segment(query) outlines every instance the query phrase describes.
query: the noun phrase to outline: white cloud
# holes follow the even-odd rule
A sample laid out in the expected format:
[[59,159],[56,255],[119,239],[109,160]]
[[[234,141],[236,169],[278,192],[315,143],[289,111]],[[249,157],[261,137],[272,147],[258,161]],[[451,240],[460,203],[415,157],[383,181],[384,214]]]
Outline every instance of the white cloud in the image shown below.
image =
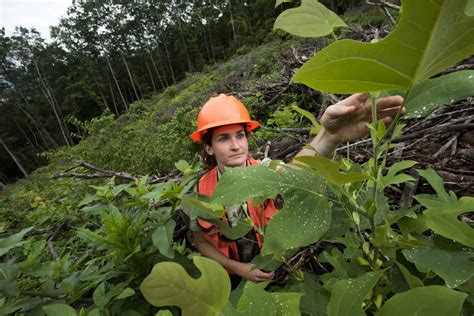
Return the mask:
[[15,26],[22,26],[28,28],[35,27],[41,34],[43,38],[49,39],[49,26],[53,25],[57,25],[61,16],[66,17],[67,9],[73,1],[69,0],[0,0],[0,27],[5,27],[6,34],[10,35],[14,32]]

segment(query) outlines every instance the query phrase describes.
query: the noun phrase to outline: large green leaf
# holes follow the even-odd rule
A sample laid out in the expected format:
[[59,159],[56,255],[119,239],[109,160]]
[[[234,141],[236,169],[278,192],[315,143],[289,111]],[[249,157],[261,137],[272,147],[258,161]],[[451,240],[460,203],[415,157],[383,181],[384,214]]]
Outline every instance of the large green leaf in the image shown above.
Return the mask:
[[169,258],[174,258],[174,250],[172,245],[173,239],[173,234],[176,223],[172,218],[163,225],[158,226],[155,231],[152,235],[152,239],[153,243],[158,249],[161,254]]
[[443,286],[433,285],[434,286],[419,287],[396,295],[391,298],[383,305],[380,316],[434,316],[459,315],[463,302],[467,295],[466,293],[453,290]]
[[432,208],[428,208],[419,218],[426,223],[427,226],[435,232],[444,237],[449,238],[468,246],[474,248],[474,229],[467,223],[461,222],[458,218],[459,215],[466,212],[471,212],[474,208],[474,197],[462,197],[455,203],[447,203],[444,205]]
[[154,306],[169,306],[171,305],[180,307],[184,315],[218,315],[221,308],[225,305],[230,294],[230,281],[227,273],[223,267],[218,263],[205,257],[196,256],[192,259],[201,272],[200,278],[196,279],[191,278],[186,272],[181,265],[173,262],[164,262],[156,264],[150,274],[145,278],[140,286],[140,289],[147,301]]
[[246,282],[243,291],[236,308],[233,308],[228,304],[223,314],[232,316],[237,315],[253,316],[268,315],[284,316],[285,315],[300,315],[300,311],[299,307],[300,303],[300,299],[303,293],[297,293],[281,292],[271,293],[264,291],[269,282],[262,282],[257,284],[252,282]]
[[304,37],[321,37],[332,33],[334,28],[348,26],[338,16],[316,0],[302,0],[301,6],[292,9],[288,9],[279,15],[274,24],[274,29],[282,29],[291,34]]
[[451,66],[474,53],[474,17],[470,17],[465,14],[467,0],[403,0],[401,14],[398,24],[392,33],[382,40],[376,43],[364,43],[351,40],[342,40],[329,45],[301,67],[295,74],[292,81],[303,83],[311,88],[336,93],[349,93],[399,89],[405,90]]
[[301,298],[300,307],[301,313],[304,315],[319,316],[323,316],[327,315],[327,305],[329,301],[329,293],[322,289],[319,278],[307,272],[303,272],[303,281],[298,282],[294,284],[289,285],[284,291],[293,292],[297,292],[303,294]]
[[265,241],[262,250],[262,255],[276,254],[280,257],[286,250],[308,245],[320,239],[330,226],[331,219],[329,202],[324,194],[324,189],[319,178],[306,172],[288,169],[281,173],[263,166],[234,168],[227,170],[219,182],[213,194],[212,201],[226,205],[234,205],[250,199],[258,197],[273,198],[278,194],[282,195],[285,202],[283,207],[274,215],[265,231]]
[[[425,178],[435,191],[437,193],[439,200],[447,202],[451,202],[452,201],[452,197],[447,193],[444,187],[444,181],[433,169],[429,168],[424,170],[420,169],[417,169],[417,172],[424,178]],[[425,205],[424,206],[428,207],[431,205]],[[421,201],[419,201],[422,205]]]
[[409,270],[402,264],[398,262],[396,262],[397,266],[405,279],[406,282],[409,287],[412,288],[420,287],[424,286],[423,282],[417,277],[411,274]]
[[47,316],[75,316],[78,314],[77,313],[74,308],[68,305],[64,304],[50,304],[52,305],[47,305],[42,307]]
[[324,178],[330,182],[336,185],[340,186],[347,183],[355,182],[365,180],[370,177],[368,173],[350,172],[345,172],[340,170],[343,169],[343,165],[322,156],[302,156],[294,158],[294,160],[302,163],[307,165],[312,168],[311,170],[316,174]]
[[199,196],[195,194],[190,194],[182,198],[180,207],[184,209],[189,213],[200,217],[204,219],[210,219],[219,218],[224,216],[225,212],[224,208],[220,205],[208,203],[209,197],[201,195]]
[[403,160],[392,165],[389,169],[386,175],[382,177],[381,182],[381,189],[382,189],[389,185],[398,184],[409,181],[414,180],[414,178],[408,175],[404,174],[396,174],[399,172],[406,169],[413,167],[418,162],[409,160]]
[[470,16],[474,16],[474,0],[469,0],[465,10],[466,15]]
[[474,95],[474,70],[463,70],[465,71],[460,71],[436,78],[423,81],[418,84],[412,89],[407,97],[405,104],[407,111],[403,118],[416,118],[423,117],[429,114],[435,109],[440,106],[450,104]]
[[30,227],[24,229],[17,233],[12,235],[5,238],[0,238],[0,256],[2,256],[8,252],[8,251],[25,243],[26,242],[22,240],[25,234],[29,232],[34,227]]
[[474,275],[474,263],[472,260],[474,257],[474,252],[452,251],[437,249],[415,249],[413,250],[404,250],[403,253],[407,260],[426,270],[430,270],[434,272],[444,279],[448,287],[454,288],[462,284]]
[[354,279],[347,279],[338,281],[333,287],[328,307],[328,315],[331,316],[366,316],[362,309],[362,304],[365,298],[372,289],[383,274],[383,270],[377,272],[371,272]]
[[318,134],[320,130],[321,126],[320,125],[317,121],[314,115],[310,112],[301,108],[296,105],[293,105],[291,108],[298,113],[303,116],[310,120],[313,126],[311,129],[311,134]]

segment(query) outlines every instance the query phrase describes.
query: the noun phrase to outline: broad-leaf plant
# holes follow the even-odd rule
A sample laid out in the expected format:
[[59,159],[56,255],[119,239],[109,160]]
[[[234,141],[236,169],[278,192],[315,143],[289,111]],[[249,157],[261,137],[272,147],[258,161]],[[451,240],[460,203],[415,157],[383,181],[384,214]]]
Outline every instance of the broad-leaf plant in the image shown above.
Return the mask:
[[[228,169],[220,180],[212,197],[207,199],[193,192],[198,168],[183,161],[175,165],[183,173],[182,179],[153,184],[146,177],[129,184],[118,183],[114,178],[105,184],[89,186],[89,195],[78,197],[79,214],[74,214],[69,207],[63,211],[70,214],[57,230],[73,227],[70,237],[61,243],[35,238],[39,228],[28,228],[9,236],[0,228],[0,314],[57,315],[134,315],[155,313],[159,307],[158,315],[391,315],[472,315],[474,306],[474,228],[462,219],[463,214],[474,211],[474,197],[459,197],[445,189],[442,178],[432,169],[420,169],[416,161],[403,160],[387,166],[387,154],[395,145],[393,140],[403,132],[402,115],[398,115],[389,127],[374,117],[368,127],[373,147],[372,159],[361,165],[341,158],[299,157],[281,172],[281,164],[275,160],[270,165]],[[397,25],[387,37],[373,44],[338,38],[339,28],[347,27],[342,19],[315,0],[303,0],[295,8],[291,0],[278,0],[275,7],[293,7],[283,11],[273,26],[297,36],[312,37],[328,36],[332,42],[297,70],[291,80],[323,92],[338,93],[368,92],[373,105],[379,96],[397,93],[405,96],[406,118],[424,117],[436,108],[474,95],[474,71],[466,70],[443,75],[443,70],[474,54],[474,0],[403,0]],[[221,233],[231,239],[242,238],[253,226],[246,218],[231,228],[221,220],[226,207],[248,201],[257,204],[278,195],[283,198],[283,206],[259,232],[265,236],[262,251],[253,261],[259,268],[272,271],[289,262],[298,249],[320,242],[328,246],[311,259],[326,271],[317,277],[299,269],[291,271],[290,280],[283,288],[267,282],[257,284],[245,282],[231,292],[228,274],[218,263],[190,251],[187,245],[172,241],[179,209],[218,225]],[[387,187],[410,186],[415,179],[405,172],[412,167],[437,193],[414,195],[415,204],[401,206],[383,193]],[[42,211],[46,221],[57,216],[52,202],[39,200],[32,201],[32,207]],[[310,119],[314,127],[312,133],[318,133],[319,124],[311,113],[298,108],[293,109]]]
[[[345,159],[332,160],[322,157],[300,157],[282,172],[263,165],[226,170],[210,200],[196,198],[193,205],[188,204],[189,212],[218,224],[223,211],[218,207],[238,204],[251,199],[256,203],[279,194],[283,197],[284,206],[261,231],[265,238],[261,253],[253,262],[262,269],[273,270],[290,259],[297,249],[322,240],[333,244],[313,259],[332,268],[318,278],[295,270],[294,281],[285,288],[272,287],[270,291],[264,291],[265,286],[246,282],[239,295],[231,295],[230,303],[217,312],[211,298],[195,297],[196,302],[205,301],[208,307],[203,314],[246,315],[252,314],[311,315],[445,315],[472,314],[474,277],[474,229],[459,216],[474,210],[474,197],[458,197],[445,190],[442,179],[433,169],[417,169],[418,174],[430,184],[437,195],[418,194],[414,205],[401,207],[384,195],[384,189],[390,186],[409,186],[415,178],[403,172],[417,165],[415,161],[401,161],[387,167],[387,154],[395,145],[392,140],[402,133],[401,112],[389,127],[374,117],[369,126],[374,156],[362,166]],[[292,80],[320,91],[343,94],[359,92],[368,92],[374,105],[378,96],[397,93],[405,96],[406,117],[424,117],[438,107],[474,95],[474,71],[464,71],[436,76],[474,53],[474,18],[472,14],[472,0],[402,0],[398,24],[387,37],[375,43],[364,43],[353,40],[338,40],[334,29],[347,26],[339,17],[315,0],[302,0],[300,6],[286,10],[277,18],[274,27],[298,36],[315,37],[330,35],[334,42],[320,51],[295,72]],[[251,227],[243,221],[241,229],[232,233],[221,224],[223,234],[234,239],[244,235]],[[185,311],[187,298],[175,296],[158,305],[178,305]],[[168,288],[150,290],[142,289],[145,295],[169,297]],[[221,286],[200,289],[210,294],[227,288],[228,280],[223,278]],[[186,274],[176,283],[183,282],[182,292],[189,288]],[[275,305],[279,293],[293,296]],[[292,1],[276,1],[277,6]],[[160,262],[152,274],[160,271]],[[182,269],[176,266],[176,274]],[[317,303],[308,303],[309,298]]]

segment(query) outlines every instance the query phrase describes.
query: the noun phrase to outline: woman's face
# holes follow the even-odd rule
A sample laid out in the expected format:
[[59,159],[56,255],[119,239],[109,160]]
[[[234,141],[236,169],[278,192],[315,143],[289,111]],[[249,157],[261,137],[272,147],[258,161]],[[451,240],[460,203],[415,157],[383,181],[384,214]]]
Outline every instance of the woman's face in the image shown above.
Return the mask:
[[213,130],[211,145],[205,145],[205,149],[208,154],[214,156],[217,162],[217,164],[221,172],[223,172],[225,167],[230,167],[245,166],[248,155],[248,142],[245,130],[241,124],[234,124],[232,125],[227,125],[219,127]]

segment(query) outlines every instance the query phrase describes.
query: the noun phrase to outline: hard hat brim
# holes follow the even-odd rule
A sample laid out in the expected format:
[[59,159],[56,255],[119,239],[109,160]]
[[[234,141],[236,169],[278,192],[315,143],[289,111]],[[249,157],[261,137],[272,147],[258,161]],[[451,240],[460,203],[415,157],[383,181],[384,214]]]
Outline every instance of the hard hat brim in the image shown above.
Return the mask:
[[247,133],[252,131],[260,126],[260,123],[256,121],[240,121],[230,120],[228,121],[222,121],[217,123],[211,124],[209,124],[203,127],[190,135],[191,139],[198,142],[202,142],[202,137],[209,129],[221,126],[236,124],[245,124],[247,125],[246,129]]

